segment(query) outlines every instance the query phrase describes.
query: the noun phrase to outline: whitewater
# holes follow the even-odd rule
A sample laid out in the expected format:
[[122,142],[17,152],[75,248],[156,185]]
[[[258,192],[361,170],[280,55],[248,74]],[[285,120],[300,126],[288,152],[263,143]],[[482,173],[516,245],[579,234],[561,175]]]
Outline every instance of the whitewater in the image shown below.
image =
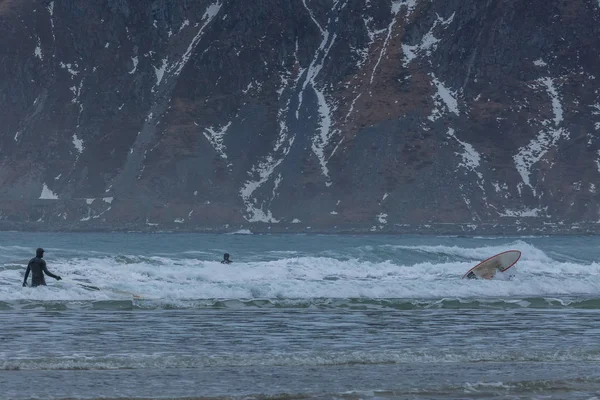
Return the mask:
[[[9,398],[209,398],[213,397],[254,398],[512,398],[592,398],[600,392],[600,258],[600,238],[593,236],[552,236],[490,237],[362,235],[255,235],[243,230],[237,234],[45,233],[1,232],[0,237],[0,384]],[[522,257],[510,271],[491,280],[462,280],[462,276],[473,266],[492,255],[511,249],[522,251]],[[25,267],[38,246],[44,248],[49,270],[63,277],[59,282],[47,276],[48,287],[22,288]],[[231,253],[232,265],[220,264],[224,252]]]

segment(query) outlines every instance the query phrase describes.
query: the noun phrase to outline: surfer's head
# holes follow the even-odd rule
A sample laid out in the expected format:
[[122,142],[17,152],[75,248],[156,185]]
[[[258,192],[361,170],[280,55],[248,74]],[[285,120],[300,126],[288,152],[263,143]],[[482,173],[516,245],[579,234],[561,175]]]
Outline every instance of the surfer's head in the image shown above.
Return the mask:
[[42,248],[37,248],[36,251],[36,257],[41,257],[39,258],[43,257],[44,253],[44,249]]
[[230,254],[228,253],[224,253],[224,260],[229,260]]

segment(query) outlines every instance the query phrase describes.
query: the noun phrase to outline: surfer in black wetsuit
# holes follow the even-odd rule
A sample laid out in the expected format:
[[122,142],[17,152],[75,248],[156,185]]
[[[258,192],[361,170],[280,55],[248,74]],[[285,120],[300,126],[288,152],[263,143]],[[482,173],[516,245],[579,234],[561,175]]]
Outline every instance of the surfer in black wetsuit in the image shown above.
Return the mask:
[[229,264],[233,262],[229,259],[230,255],[229,253],[225,253],[224,255],[224,259],[220,262],[223,264]]
[[32,282],[31,286],[34,287],[42,285],[46,285],[44,274],[45,274],[54,278],[57,280],[61,280],[61,277],[50,272],[47,268],[45,260],[43,260],[44,251],[41,247],[36,250],[36,256],[29,261],[25,275],[23,283],[23,287],[27,287],[27,281],[30,271],[32,276]]

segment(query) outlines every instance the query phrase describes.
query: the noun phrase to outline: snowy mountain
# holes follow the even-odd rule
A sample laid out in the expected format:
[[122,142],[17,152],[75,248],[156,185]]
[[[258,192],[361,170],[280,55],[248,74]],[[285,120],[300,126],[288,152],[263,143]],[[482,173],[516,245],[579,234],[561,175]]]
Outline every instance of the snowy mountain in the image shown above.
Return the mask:
[[4,229],[120,229],[298,231],[570,232],[597,232],[600,227],[600,0],[400,0],[190,0],[185,2],[113,0],[95,2],[0,0],[0,227]]

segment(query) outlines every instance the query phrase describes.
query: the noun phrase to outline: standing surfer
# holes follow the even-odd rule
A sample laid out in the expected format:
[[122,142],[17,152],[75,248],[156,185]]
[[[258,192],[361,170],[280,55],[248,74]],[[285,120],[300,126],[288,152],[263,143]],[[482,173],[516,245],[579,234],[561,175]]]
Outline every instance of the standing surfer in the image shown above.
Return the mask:
[[47,268],[45,260],[43,260],[44,250],[45,249],[39,248],[36,251],[36,256],[29,261],[25,275],[23,283],[23,287],[27,287],[27,281],[30,271],[32,275],[32,282],[31,286],[34,287],[42,285],[46,285],[44,274],[45,274],[54,278],[57,280],[61,280],[61,277],[50,272]]

